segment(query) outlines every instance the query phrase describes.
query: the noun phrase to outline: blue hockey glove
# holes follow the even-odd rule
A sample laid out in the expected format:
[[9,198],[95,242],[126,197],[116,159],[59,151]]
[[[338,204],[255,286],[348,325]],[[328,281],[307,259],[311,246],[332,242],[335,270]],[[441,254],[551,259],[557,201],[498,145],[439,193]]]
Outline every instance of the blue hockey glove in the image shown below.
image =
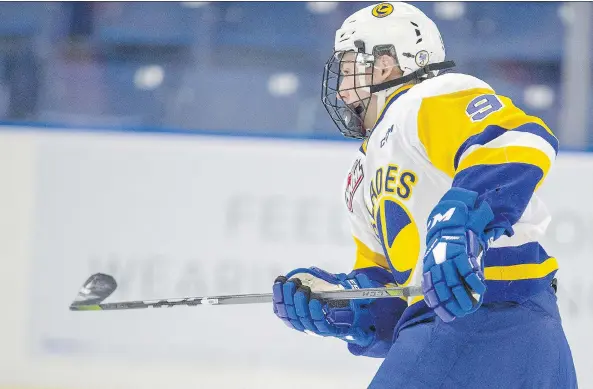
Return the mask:
[[369,310],[370,299],[326,301],[316,299],[312,291],[323,291],[380,287],[385,286],[377,282],[370,280],[366,275],[355,271],[349,274],[332,274],[315,267],[293,270],[285,276],[278,276],[273,286],[273,300],[274,312],[286,325],[299,331],[325,336],[337,337],[349,343],[364,347],[369,345],[374,341],[376,329],[373,316]]
[[476,208],[477,193],[459,188],[452,188],[443,197],[433,210],[428,219],[426,243],[427,247],[423,265],[423,279],[422,283],[425,302],[445,323],[475,311],[481,306],[486,289],[483,272],[483,256],[487,247],[488,239],[493,238],[493,233],[484,233],[486,226],[494,217],[492,210],[486,202],[482,202]]

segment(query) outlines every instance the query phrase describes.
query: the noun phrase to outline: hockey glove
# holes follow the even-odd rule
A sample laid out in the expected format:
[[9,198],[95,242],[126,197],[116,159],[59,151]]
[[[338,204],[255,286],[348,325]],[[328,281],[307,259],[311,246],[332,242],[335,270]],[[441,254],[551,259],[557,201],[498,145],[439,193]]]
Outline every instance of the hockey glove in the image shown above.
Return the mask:
[[443,197],[431,213],[428,220],[426,241],[427,247],[423,265],[423,279],[422,284],[425,301],[445,323],[475,311],[481,306],[486,289],[483,271],[483,257],[487,248],[486,243],[493,233],[485,233],[486,226],[494,217],[492,210],[486,202],[482,202],[476,208],[477,193],[459,188],[452,188]]
[[369,310],[370,299],[324,301],[315,298],[311,291],[324,291],[378,287],[385,286],[377,282],[370,280],[366,275],[355,271],[349,274],[332,274],[315,267],[293,270],[285,276],[278,276],[273,286],[273,300],[274,312],[286,325],[299,331],[316,334],[322,336],[330,336],[342,339],[349,343],[364,347],[369,345],[374,341],[376,331],[373,314]]

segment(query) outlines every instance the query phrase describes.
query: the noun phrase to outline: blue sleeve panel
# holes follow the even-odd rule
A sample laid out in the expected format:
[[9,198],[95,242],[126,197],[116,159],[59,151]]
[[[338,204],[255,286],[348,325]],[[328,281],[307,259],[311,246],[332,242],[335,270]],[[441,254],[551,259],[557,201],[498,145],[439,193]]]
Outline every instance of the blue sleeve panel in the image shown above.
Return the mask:
[[[539,161],[530,154],[529,150],[544,146],[533,142],[532,148],[524,146],[535,140],[527,137],[531,137],[547,143],[556,155],[558,151],[558,140],[544,125],[532,122],[528,122],[513,128],[509,129],[496,125],[489,125],[482,131],[466,139],[457,151],[454,157],[454,168],[456,172],[453,178],[452,187],[458,187],[474,191],[479,194],[479,201],[486,201],[490,206],[495,214],[495,218],[486,229],[498,227],[503,228],[510,237],[513,232],[512,227],[520,218],[533,194],[547,173],[550,163]],[[491,159],[487,153],[459,171],[461,156],[473,147],[484,146],[496,140],[501,143],[497,148],[487,149],[491,151]],[[513,161],[505,160],[512,148],[522,150],[515,156]],[[508,137],[504,143],[501,137]]]
[[503,228],[510,237],[513,232],[512,226],[518,221],[525,210],[535,190],[538,183],[543,178],[543,172],[538,166],[524,163],[506,163],[494,165],[479,165],[466,168],[455,175],[452,186],[474,191],[479,194],[478,202],[487,201],[496,217],[487,225],[486,230],[494,228]]

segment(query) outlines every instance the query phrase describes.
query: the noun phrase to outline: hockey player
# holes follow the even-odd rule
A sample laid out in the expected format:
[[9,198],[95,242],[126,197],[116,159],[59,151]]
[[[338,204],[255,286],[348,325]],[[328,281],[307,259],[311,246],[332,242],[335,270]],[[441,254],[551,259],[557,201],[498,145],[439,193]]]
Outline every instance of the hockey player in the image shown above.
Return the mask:
[[[357,250],[354,270],[348,274],[331,274],[315,267],[297,269],[277,278],[273,286],[275,312],[291,329],[344,339],[353,355],[385,358],[369,388],[577,388],[572,356],[563,331],[552,284],[558,265],[538,242],[550,220],[546,208],[535,194],[556,158],[558,141],[543,121],[518,109],[510,99],[496,93],[487,83],[469,75],[441,72],[454,66],[454,62],[445,62],[445,50],[438,28],[425,14],[409,4],[392,2],[366,7],[347,18],[336,34],[334,52],[325,67],[322,98],[324,106],[344,136],[364,139],[345,182],[345,201]],[[407,299],[353,300],[349,302],[325,302],[311,297],[311,291],[391,286],[422,285],[424,296]]]

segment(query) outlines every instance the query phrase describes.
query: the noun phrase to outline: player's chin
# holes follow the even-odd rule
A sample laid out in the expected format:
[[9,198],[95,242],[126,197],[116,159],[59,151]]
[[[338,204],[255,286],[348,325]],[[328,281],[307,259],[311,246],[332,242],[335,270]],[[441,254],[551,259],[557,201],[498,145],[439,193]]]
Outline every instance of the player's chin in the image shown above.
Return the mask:
[[364,114],[364,108],[360,102],[357,102],[353,103],[347,104],[342,108],[346,111],[348,111],[349,115],[359,117],[357,118],[361,118]]
[[366,111],[367,111],[362,103],[363,102],[357,102],[348,105],[348,108],[351,114],[359,119],[361,123],[365,123],[364,122],[366,115]]

